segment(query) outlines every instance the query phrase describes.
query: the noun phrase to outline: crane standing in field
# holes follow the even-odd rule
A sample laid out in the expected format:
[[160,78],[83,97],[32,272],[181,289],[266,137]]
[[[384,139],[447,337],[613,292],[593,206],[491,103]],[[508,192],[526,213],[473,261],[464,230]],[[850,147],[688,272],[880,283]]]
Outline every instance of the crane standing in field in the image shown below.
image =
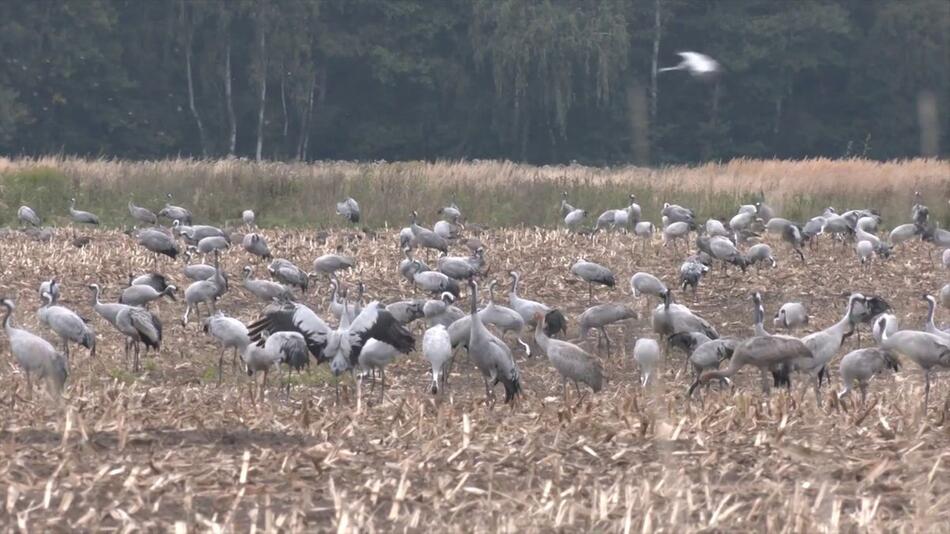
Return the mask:
[[28,397],[32,399],[32,376],[36,375],[39,379],[47,379],[50,393],[58,395],[62,391],[67,377],[67,362],[65,356],[60,353],[46,340],[26,330],[13,327],[13,315],[15,308],[13,301],[3,298],[0,304],[6,309],[6,314],[3,320],[4,329],[9,341],[11,352],[16,362],[26,375],[28,391]]

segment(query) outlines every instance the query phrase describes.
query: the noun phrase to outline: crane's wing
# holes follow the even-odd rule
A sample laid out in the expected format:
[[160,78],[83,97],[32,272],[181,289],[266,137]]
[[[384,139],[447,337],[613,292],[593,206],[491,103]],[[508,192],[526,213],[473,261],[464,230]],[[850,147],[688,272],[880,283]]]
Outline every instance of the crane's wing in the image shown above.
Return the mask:
[[323,352],[326,346],[330,328],[318,315],[305,305],[297,303],[275,303],[265,308],[264,317],[248,326],[248,330],[251,341],[260,341],[261,333],[266,330],[270,333],[283,332],[297,332],[302,335],[309,351],[320,364],[324,358]]
[[294,369],[299,370],[308,364],[308,347],[305,339],[303,335],[297,332],[285,332],[277,333],[268,337],[265,343],[266,350],[276,352],[281,355],[280,361]]
[[387,343],[406,355],[415,347],[415,341],[409,331],[403,326],[387,311],[379,306],[378,301],[373,301],[363,309],[359,315],[354,319],[346,331],[352,351],[350,356],[352,361],[357,361],[361,349],[367,340],[371,338]]
[[137,307],[131,307],[129,310],[129,317],[132,324],[140,334],[147,347],[159,349],[162,338],[162,325],[158,317],[145,309]]

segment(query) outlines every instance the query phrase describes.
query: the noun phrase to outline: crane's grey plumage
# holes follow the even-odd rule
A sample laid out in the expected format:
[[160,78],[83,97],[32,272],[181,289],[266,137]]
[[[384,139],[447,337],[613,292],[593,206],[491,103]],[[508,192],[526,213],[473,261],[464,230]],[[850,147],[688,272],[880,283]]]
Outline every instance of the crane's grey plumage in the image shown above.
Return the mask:
[[689,223],[682,221],[668,223],[662,230],[662,236],[663,246],[666,247],[672,243],[674,251],[676,247],[675,241],[679,240],[684,240],[688,239],[690,228]]
[[597,284],[606,286],[610,288],[614,287],[616,283],[613,273],[607,268],[596,263],[587,261],[583,259],[580,259],[571,266],[571,273],[580,278],[588,283],[589,291],[589,299],[588,304],[592,303],[592,290],[593,284]]
[[896,316],[892,314],[885,313],[879,315],[877,319],[873,322],[872,329],[872,336],[879,345],[882,343],[885,330],[890,337],[899,330],[899,322]]
[[398,269],[400,274],[410,283],[414,283],[414,276],[416,273],[428,271],[431,269],[422,262],[417,260],[414,260],[411,253],[411,248],[407,247],[403,248],[404,258],[400,263]]
[[215,276],[216,272],[213,266],[201,263],[203,264],[190,264],[183,267],[182,272],[189,280],[196,281],[207,280]]
[[410,227],[414,240],[418,246],[428,249],[432,249],[447,253],[448,249],[448,241],[444,238],[436,233],[432,230],[422,227],[416,223],[418,214],[414,210],[411,215]]
[[286,285],[299,288],[303,291],[307,290],[309,286],[309,275],[290,261],[282,258],[276,258],[268,265],[268,271],[272,278]]
[[250,266],[243,267],[243,285],[249,292],[259,299],[265,302],[269,302],[281,298],[288,299],[292,299],[292,292],[290,288],[279,283],[268,280],[251,278],[254,269]]
[[212,278],[194,282],[187,287],[185,291],[185,296],[186,308],[182,320],[182,325],[186,325],[191,311],[194,310],[200,323],[200,310],[199,305],[204,302],[207,307],[209,316],[216,312],[215,303],[218,298],[223,295],[227,288],[227,281],[220,267],[218,254],[216,252],[214,261],[215,274]]
[[606,331],[606,327],[614,323],[638,317],[638,313],[628,306],[620,304],[607,303],[590,307],[581,314],[578,318],[578,324],[580,331],[580,337],[586,338],[590,329],[598,329],[600,335],[606,343],[606,347],[608,355],[610,354],[610,345],[611,341]]
[[140,344],[144,344],[146,354],[150,348],[159,351],[162,338],[162,324],[156,315],[142,308],[125,305],[121,305],[116,315],[115,328],[127,338],[126,351],[126,360],[128,360],[128,350],[130,345],[134,349],[133,372],[139,372],[140,350]]
[[[901,330],[889,335],[885,326],[882,330],[881,347],[911,360],[919,366],[923,372],[925,383],[924,410],[926,410],[929,399],[929,394],[932,372],[935,367],[950,367],[950,342],[939,336],[920,331]],[[877,321],[884,321],[884,318]]]
[[179,255],[179,249],[173,237],[163,231],[155,229],[142,229],[137,232],[137,243],[153,253],[164,255],[174,259]]
[[63,389],[67,376],[67,360],[62,354],[56,351],[52,344],[40,337],[26,330],[15,327],[13,323],[14,303],[8,299],[3,299],[0,303],[7,311],[3,321],[5,332],[8,338],[11,352],[16,362],[26,376],[29,396],[32,397],[32,378],[35,374],[39,379],[47,381],[49,392],[54,395],[58,395]]
[[499,339],[488,331],[478,314],[477,284],[474,279],[470,279],[469,284],[471,292],[471,320],[470,335],[468,343],[468,353],[470,358],[479,370],[484,380],[486,391],[486,404],[494,401],[493,386],[501,382],[505,389],[505,403],[511,402],[521,391],[520,373],[513,359],[510,349]]
[[172,300],[176,300],[175,293],[177,289],[175,285],[168,285],[161,291],[157,291],[152,285],[138,285],[134,284],[124,289],[119,299],[119,303],[133,306],[146,307],[150,303],[163,297],[167,297]]
[[[526,325],[537,327],[535,319],[537,313],[541,313],[546,319],[545,323],[547,329],[545,333],[549,336],[555,335],[559,332],[566,332],[567,325],[564,316],[559,311],[539,302],[524,298],[518,295],[518,285],[520,281],[520,273],[510,270],[509,275],[511,279],[511,286],[509,294],[509,303],[512,309],[519,313],[524,320]],[[549,315],[557,311],[557,315]]]
[[861,396],[862,405],[866,400],[866,392],[869,380],[874,376],[880,374],[889,369],[895,371],[899,371],[899,364],[897,358],[892,352],[876,347],[854,350],[845,355],[840,362],[839,370],[844,388],[837,395],[839,399],[849,394],[855,381],[857,381]]
[[453,348],[448,330],[444,325],[436,325],[427,329],[424,334],[422,344],[424,357],[430,363],[432,375],[431,390],[432,394],[436,394],[446,386],[446,374],[453,358]]
[[576,208],[567,201],[568,194],[565,190],[561,195],[562,196],[559,209],[560,216],[563,218],[576,209]]
[[60,285],[55,278],[52,278],[41,283],[38,289],[38,293],[42,299],[43,293],[48,293],[52,298],[52,303],[55,304],[59,301],[60,293]]
[[256,217],[254,212],[250,209],[245,209],[242,213],[242,221],[245,226],[252,228],[256,227]]
[[782,305],[773,320],[774,327],[780,327],[790,331],[793,331],[808,324],[809,320],[807,310],[803,304],[796,302],[790,302]]
[[699,283],[704,275],[709,271],[709,267],[705,264],[696,256],[690,256],[681,264],[679,272],[682,291],[686,291],[687,287],[692,287],[695,295]]
[[221,348],[218,364],[218,381],[220,385],[222,378],[222,370],[224,355],[228,348],[233,349],[234,353],[232,365],[239,355],[244,352],[250,342],[247,327],[240,321],[219,312],[203,320],[203,331],[212,337]]
[[507,332],[513,332],[520,342],[520,335],[525,326],[525,322],[522,316],[516,311],[508,307],[494,303],[494,289],[497,283],[494,279],[489,285],[489,301],[487,305],[478,312],[481,318],[483,323],[492,325],[499,329],[502,334],[502,340]]
[[417,271],[413,276],[413,283],[419,288],[430,293],[438,293],[449,292],[457,296],[459,292],[459,285],[455,280],[438,271],[421,271],[421,265],[417,267]]
[[151,272],[134,277],[131,273],[129,276],[129,285],[132,286],[137,285],[148,286],[159,292],[165,291],[171,284],[169,284],[169,280],[162,274],[155,272]]
[[99,224],[99,218],[94,214],[87,211],[75,210],[76,199],[71,197],[69,205],[69,212],[71,220],[76,223],[93,225],[98,226]]
[[447,241],[454,241],[460,238],[461,235],[462,227],[455,223],[444,220],[440,220],[435,222],[432,229],[434,233]]
[[754,245],[748,249],[744,257],[748,265],[756,265],[758,269],[758,264],[762,262],[769,262],[770,266],[774,268],[776,265],[776,261],[773,255],[771,247],[767,244],[763,243],[759,243]]
[[242,246],[248,253],[266,260],[272,258],[271,253],[264,237],[256,233],[247,233],[242,240]]
[[928,311],[925,323],[924,331],[942,338],[950,342],[950,331],[945,331],[937,327],[934,321],[935,310],[937,303],[936,298],[926,293],[923,297],[928,303]]
[[863,295],[857,293],[850,295],[844,316],[833,325],[823,330],[805,336],[800,340],[808,347],[811,356],[793,361],[793,367],[806,373],[814,376],[816,402],[821,405],[820,388],[823,376],[828,374],[827,368],[839,350],[845,338],[851,335],[854,330],[854,324],[852,320],[852,313],[856,302],[866,300]]
[[438,258],[437,265],[439,271],[449,277],[456,280],[465,280],[479,274],[480,270],[484,264],[484,253],[483,249],[478,249],[470,257],[451,256],[443,255]]
[[567,384],[568,380],[572,381],[580,396],[579,383],[586,383],[595,394],[602,389],[604,380],[602,364],[598,360],[576,345],[565,341],[549,338],[544,331],[544,324],[546,317],[538,313],[535,318],[539,326],[535,331],[535,340],[541,350],[546,354],[549,361],[562,377],[562,392],[566,398]]
[[208,225],[191,225],[187,226],[175,221],[172,228],[177,231],[179,235],[185,238],[185,241],[192,245],[199,245],[202,240],[211,237],[219,237],[227,239],[230,244],[229,237],[225,231],[217,227]]
[[158,219],[155,213],[148,209],[134,204],[130,199],[128,205],[128,210],[131,217],[137,222],[148,225],[153,225],[157,224]]
[[910,223],[895,226],[891,231],[888,237],[888,241],[892,247],[902,243],[913,239],[922,233],[922,228],[916,224]]
[[395,347],[384,342],[371,338],[365,343],[360,352],[358,360],[359,367],[365,371],[372,370],[379,370],[381,378],[381,388],[380,399],[382,400],[385,390],[385,367],[390,363],[398,356],[399,352]]
[[630,280],[631,287],[634,297],[639,298],[643,295],[647,295],[656,297],[662,299],[664,295],[668,290],[667,286],[658,278],[649,273],[643,272],[638,272],[633,275]]
[[356,200],[350,197],[348,197],[340,202],[336,203],[336,213],[341,216],[351,223],[356,224],[360,222],[361,214],[360,207]]
[[587,215],[587,211],[582,209],[575,209],[570,212],[564,217],[564,222],[567,227],[572,230],[576,230],[583,222]]
[[198,243],[197,246],[198,253],[207,254],[228,249],[231,245],[230,239],[223,236],[210,236],[202,238]]
[[462,310],[453,305],[455,298],[450,292],[443,292],[438,299],[431,299],[425,302],[422,307],[423,315],[426,319],[428,326],[433,326],[437,324],[441,324],[447,327],[465,315]]
[[95,332],[84,322],[82,318],[70,309],[54,304],[52,296],[48,293],[42,293],[43,304],[37,313],[39,320],[57,334],[62,342],[64,355],[69,358],[69,343],[75,343],[90,350],[90,354],[94,356],[96,352],[96,339]]
[[950,248],[950,230],[946,230],[935,226],[929,226],[922,231],[921,238],[922,240],[933,244],[939,248]]
[[404,325],[408,325],[416,320],[424,317],[424,313],[423,308],[426,301],[419,299],[407,300],[390,303],[386,306],[386,310],[392,315],[397,322]]
[[762,376],[762,384],[763,390],[767,395],[770,390],[769,376],[768,372],[778,366],[797,360],[810,357],[811,353],[807,346],[800,340],[794,338],[782,336],[757,336],[738,342],[733,352],[729,366],[725,369],[704,371],[689,389],[687,396],[691,396],[696,387],[715,378],[726,378],[734,376],[742,367],[749,365],[760,369]]
[[172,196],[169,192],[167,195],[168,201],[158,214],[161,217],[186,225],[190,225],[192,222],[192,214],[189,210],[182,207],[171,204]]
[[354,267],[356,261],[354,258],[335,254],[324,254],[313,261],[314,268],[315,272],[322,273],[333,277],[337,271],[350,269]]
[[651,322],[654,332],[666,338],[674,334],[688,332],[698,332],[702,333],[711,339],[717,339],[719,335],[715,328],[707,321],[694,313],[685,306],[673,303],[673,293],[668,290],[664,295],[664,302],[654,309]]
[[944,285],[941,289],[939,293],[939,299],[941,306],[947,309],[950,309],[950,283]]
[[648,384],[654,371],[661,361],[660,347],[656,340],[649,338],[639,338],[635,344],[633,352],[633,358],[640,370],[641,378],[641,386],[644,387]]
[[286,364],[293,369],[299,369],[307,364],[307,342],[301,333],[294,331],[281,331],[270,334],[265,331],[261,331],[259,343],[249,343],[241,354],[248,377],[257,372],[263,372],[263,379],[259,389],[262,396],[266,387],[268,373],[275,367],[279,368],[280,363]]
[[664,203],[664,206],[661,211],[661,216],[666,217],[666,220],[670,223],[680,222],[693,223],[695,220],[695,214],[693,210],[679,205],[674,204]]
[[41,226],[41,220],[34,210],[28,206],[23,205],[18,208],[17,215],[18,221],[23,225],[30,225],[34,227],[38,227]]

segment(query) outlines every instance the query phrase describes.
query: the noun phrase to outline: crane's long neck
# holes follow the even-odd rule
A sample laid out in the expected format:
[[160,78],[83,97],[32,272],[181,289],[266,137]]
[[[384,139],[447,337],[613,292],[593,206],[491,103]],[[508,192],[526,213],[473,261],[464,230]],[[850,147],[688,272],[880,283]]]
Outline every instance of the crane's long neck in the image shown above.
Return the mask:
[[471,290],[471,314],[473,317],[473,321],[477,318],[478,308],[477,286],[473,284],[470,286]]
[[854,307],[856,302],[856,298],[850,298],[846,312],[842,318],[835,324],[828,329],[841,340],[847,334],[853,332],[854,326],[851,318],[854,311]]
[[493,298],[494,293],[495,283],[491,283],[489,287],[489,304],[492,305],[494,304],[494,296]]
[[9,336],[14,328],[12,318],[13,312],[13,308],[5,303],[4,302],[5,314],[3,321],[4,328],[8,336]]
[[926,326],[932,327],[932,329],[935,329],[934,317],[935,311],[935,301],[929,298],[925,300],[927,300],[928,304],[928,312],[926,320]]
[[539,322],[539,323],[535,329],[535,339],[539,346],[547,353],[549,343],[550,339],[546,334],[544,330],[545,324],[544,317]]
[[756,336],[769,336],[768,332],[764,328],[764,310],[761,303],[756,303],[753,310],[754,332]]
[[511,293],[516,297],[517,297],[518,284],[519,282],[520,276],[517,274],[513,274],[512,277]]
[[701,382],[707,382],[713,379],[720,378],[730,377],[734,376],[743,365],[740,361],[737,361],[734,356],[730,361],[730,365],[723,369],[705,371],[701,376]]

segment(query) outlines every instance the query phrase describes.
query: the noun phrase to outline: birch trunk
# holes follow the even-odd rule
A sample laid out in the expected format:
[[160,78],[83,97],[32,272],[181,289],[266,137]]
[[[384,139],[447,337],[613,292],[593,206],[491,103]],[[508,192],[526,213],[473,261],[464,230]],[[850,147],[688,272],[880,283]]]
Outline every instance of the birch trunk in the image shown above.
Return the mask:
[[228,154],[235,157],[236,151],[236,146],[237,128],[233,105],[232,92],[231,55],[231,49],[230,36],[228,31],[225,59],[225,78],[224,83],[226,106],[228,114],[229,130]]
[[259,111],[257,129],[256,162],[262,161],[263,135],[263,130],[265,114],[266,95],[267,85],[267,62],[265,33],[261,27],[260,45],[261,61],[261,83],[260,90]]

